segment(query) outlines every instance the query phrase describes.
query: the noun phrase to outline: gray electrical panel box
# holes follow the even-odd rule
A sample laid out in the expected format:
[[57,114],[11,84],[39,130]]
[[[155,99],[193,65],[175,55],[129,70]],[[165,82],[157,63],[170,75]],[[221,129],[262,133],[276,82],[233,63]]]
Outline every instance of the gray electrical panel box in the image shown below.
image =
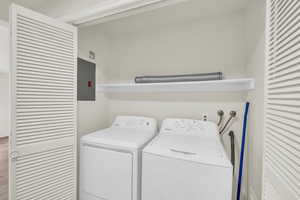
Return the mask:
[[78,58],[77,80],[77,100],[80,101],[95,101],[95,77],[96,67],[95,63],[94,63]]

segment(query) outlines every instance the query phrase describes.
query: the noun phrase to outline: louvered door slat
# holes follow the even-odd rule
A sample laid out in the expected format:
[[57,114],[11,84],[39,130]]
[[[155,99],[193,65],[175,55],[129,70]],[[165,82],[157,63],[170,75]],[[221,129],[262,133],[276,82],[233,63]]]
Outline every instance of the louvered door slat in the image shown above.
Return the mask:
[[[67,182],[73,178],[74,178],[74,171],[67,172],[59,177],[57,177],[57,174],[64,170],[63,167],[67,167],[70,169],[74,163],[73,150],[73,146],[68,147],[60,148],[60,152],[56,150],[47,152],[41,152],[41,155],[37,154],[25,156],[21,159],[20,157],[19,161],[20,165],[16,173],[17,177],[17,183],[16,188],[19,189],[18,198],[23,199],[40,198],[43,193],[50,194],[52,193],[52,185],[58,185],[63,186],[64,183],[70,186]],[[43,174],[48,174],[48,181],[42,182]],[[36,185],[32,185],[36,182],[40,181],[40,184]],[[41,162],[38,165],[37,162]]]
[[71,61],[71,59],[64,59],[58,56],[53,56],[48,54],[48,55],[44,53],[30,51],[28,50],[21,49],[19,50],[18,51],[18,57],[21,61],[22,59],[27,60],[32,60],[48,62],[49,63],[60,66],[60,65],[64,65],[65,67],[65,69],[69,69],[72,70],[73,64]]
[[[46,51],[49,46],[47,45],[40,44],[39,46],[36,42],[35,42],[31,40],[21,39],[20,40],[19,38],[18,43],[24,45],[25,43],[28,49],[31,48],[37,49],[41,51]],[[72,56],[68,50],[63,48],[60,48],[53,46],[52,51],[53,54],[60,54],[66,56]]]
[[22,81],[37,82],[35,81],[43,82],[58,83],[62,84],[71,85],[73,87],[72,83],[73,83],[72,81],[67,78],[53,78],[48,76],[48,77],[39,76],[31,75],[27,75],[21,74],[23,75],[17,75],[18,79]]
[[24,33],[33,34],[37,36],[51,40],[60,41],[58,42],[66,43],[66,45],[72,46],[73,41],[71,37],[70,39],[64,36],[59,36],[61,35],[57,34],[44,30],[37,26],[32,26],[32,24],[31,23],[27,23],[23,21],[19,21],[21,22],[18,25],[18,31],[20,31],[20,33]]
[[40,40],[38,40],[35,38],[31,39],[31,38],[25,35],[21,35],[23,36],[19,36],[18,41],[21,44],[27,43],[27,46],[30,47],[37,47],[39,49],[46,49],[50,46],[52,46],[53,51],[56,52],[60,52],[64,55],[70,55],[70,52],[68,52],[72,49],[68,48],[64,48],[63,45],[51,44],[51,42],[44,41]]
[[[277,18],[276,25],[278,30],[277,34],[280,34],[282,30],[282,27],[286,26],[286,25],[291,23],[294,20],[298,10],[296,9],[299,9],[299,2],[290,0],[292,1],[289,1],[284,8],[283,6],[282,9],[275,15],[277,15],[276,20]],[[279,8],[280,10],[280,7]]]
[[[35,71],[43,73],[47,72],[50,73],[56,73],[56,74],[60,73],[63,75],[72,75],[74,72],[71,70],[62,68],[62,65],[58,66],[49,63],[43,62],[37,62],[30,60],[32,61],[27,60],[23,60],[18,63],[20,68],[20,69],[24,70],[24,73],[28,71]],[[28,67],[28,66],[30,66],[29,70]],[[18,72],[21,73],[23,72]]]
[[11,11],[12,45],[12,117],[11,174],[11,184],[10,200],[52,200],[76,199],[76,173],[77,133],[76,122],[77,56],[77,29],[71,26],[13,4]]
[[268,93],[268,94],[272,100],[278,99],[278,96],[279,94],[281,97],[279,99],[290,100],[300,99],[300,93],[298,92],[282,93],[280,93],[276,92],[278,93]]
[[57,32],[48,31],[50,30],[48,29],[42,28],[38,25],[36,25],[31,22],[27,22],[27,21],[23,19],[23,20],[19,22],[18,26],[18,30],[23,31],[30,33],[39,35],[40,36],[48,38],[57,40],[66,41],[70,44],[74,43],[73,42],[72,37],[69,37],[69,38],[64,35],[57,34]]
[[72,56],[73,55],[66,55],[59,53],[61,52],[51,51],[50,53],[45,50],[44,49],[31,47],[31,44],[29,44],[19,49],[19,52],[28,53],[32,53],[32,51],[35,51],[35,54],[38,55],[45,57],[54,58],[58,58],[62,61],[64,62],[68,62]]
[[42,70],[34,70],[36,69],[27,70],[22,68],[23,70],[17,74],[20,77],[32,77],[40,79],[43,78],[43,79],[46,78],[50,80],[62,80],[70,82],[69,77],[70,76],[59,73],[56,73],[51,71],[45,72]]
[[270,63],[271,61],[276,62],[282,61],[282,60],[287,58],[285,57],[290,57],[300,49],[300,44],[298,43],[294,43],[296,44],[292,44],[290,48],[286,48],[285,50],[275,52],[271,58],[269,59]]
[[[285,140],[291,142],[291,143],[296,142],[295,146],[296,145],[299,143],[300,139],[300,138],[297,134],[297,132],[291,131],[286,129],[288,126],[288,124],[282,123],[279,121],[268,119],[267,119],[266,123],[266,127],[267,125],[269,129],[271,126],[274,130],[276,128],[278,132],[277,133],[286,138],[285,139]],[[298,128],[292,128],[295,130]]]
[[[294,0],[288,0],[284,1],[274,1],[273,8],[274,6],[273,12],[273,16],[275,16],[275,12],[278,17],[282,16],[282,13],[286,12],[286,10],[288,10],[295,2],[292,1]],[[276,8],[278,9],[275,9]]]
[[[277,78],[281,78],[283,76],[288,76],[292,74],[300,72],[299,71],[299,69],[297,69],[297,64],[293,64],[293,66],[285,69],[283,70],[278,70],[270,73],[269,78],[268,76],[268,80],[271,80]],[[298,64],[300,64],[299,62]],[[300,48],[299,49],[300,51]]]
[[[290,33],[292,34],[287,34],[283,37],[279,39],[278,40],[276,36],[274,36],[273,40],[274,41],[269,44],[270,51],[269,52],[270,56],[271,55],[275,52],[281,51],[285,51],[290,48],[294,45],[299,43],[298,33],[294,31],[294,32]],[[275,47],[274,49],[274,45],[277,45],[276,49]]]
[[58,26],[56,26],[57,24],[50,25],[48,22],[43,22],[42,20],[34,19],[31,17],[26,16],[22,15],[19,15],[18,18],[22,20],[22,21],[19,22],[29,22],[32,26],[36,25],[38,28],[43,29],[49,32],[53,32],[53,33],[65,36],[67,38],[73,38],[73,33],[68,30],[65,29],[64,24],[63,24],[57,21],[57,23],[60,23],[60,25]]
[[265,97],[264,160],[263,195],[263,200],[295,200],[300,199],[300,1],[296,0],[267,0],[267,24],[266,51],[267,59]]

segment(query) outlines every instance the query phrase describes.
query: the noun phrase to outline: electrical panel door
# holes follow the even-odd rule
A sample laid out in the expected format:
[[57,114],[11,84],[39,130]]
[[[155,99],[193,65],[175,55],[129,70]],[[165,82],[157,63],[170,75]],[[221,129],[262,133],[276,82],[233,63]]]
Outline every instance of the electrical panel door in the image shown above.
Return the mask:
[[94,101],[95,99],[95,77],[96,67],[95,63],[94,63],[78,58],[78,67],[77,72],[78,70],[77,81],[78,81],[77,86],[78,84],[77,99],[79,101]]

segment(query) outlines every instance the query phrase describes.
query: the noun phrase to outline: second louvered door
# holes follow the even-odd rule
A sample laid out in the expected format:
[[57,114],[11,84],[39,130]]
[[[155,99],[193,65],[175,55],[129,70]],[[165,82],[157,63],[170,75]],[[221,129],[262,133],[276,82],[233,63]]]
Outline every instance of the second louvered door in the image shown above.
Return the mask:
[[77,28],[13,4],[11,8],[11,57],[12,61],[11,72],[11,115],[12,120],[10,154],[10,200],[61,200],[65,199],[76,200],[76,151],[77,137],[76,120],[77,58]]
[[300,200],[300,0],[267,0],[267,26],[266,30],[267,36],[267,44],[266,48],[267,56],[266,81],[265,112],[265,130],[264,153],[263,200]]

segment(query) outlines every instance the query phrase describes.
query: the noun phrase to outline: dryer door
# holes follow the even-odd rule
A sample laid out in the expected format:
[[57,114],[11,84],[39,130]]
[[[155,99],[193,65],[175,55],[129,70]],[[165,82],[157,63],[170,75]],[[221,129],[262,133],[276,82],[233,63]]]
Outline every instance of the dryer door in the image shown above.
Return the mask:
[[80,194],[81,200],[132,200],[132,187],[133,173],[132,175],[133,166],[132,162],[133,156],[130,152],[124,152],[97,147],[86,145],[81,146],[81,150],[80,183]]

